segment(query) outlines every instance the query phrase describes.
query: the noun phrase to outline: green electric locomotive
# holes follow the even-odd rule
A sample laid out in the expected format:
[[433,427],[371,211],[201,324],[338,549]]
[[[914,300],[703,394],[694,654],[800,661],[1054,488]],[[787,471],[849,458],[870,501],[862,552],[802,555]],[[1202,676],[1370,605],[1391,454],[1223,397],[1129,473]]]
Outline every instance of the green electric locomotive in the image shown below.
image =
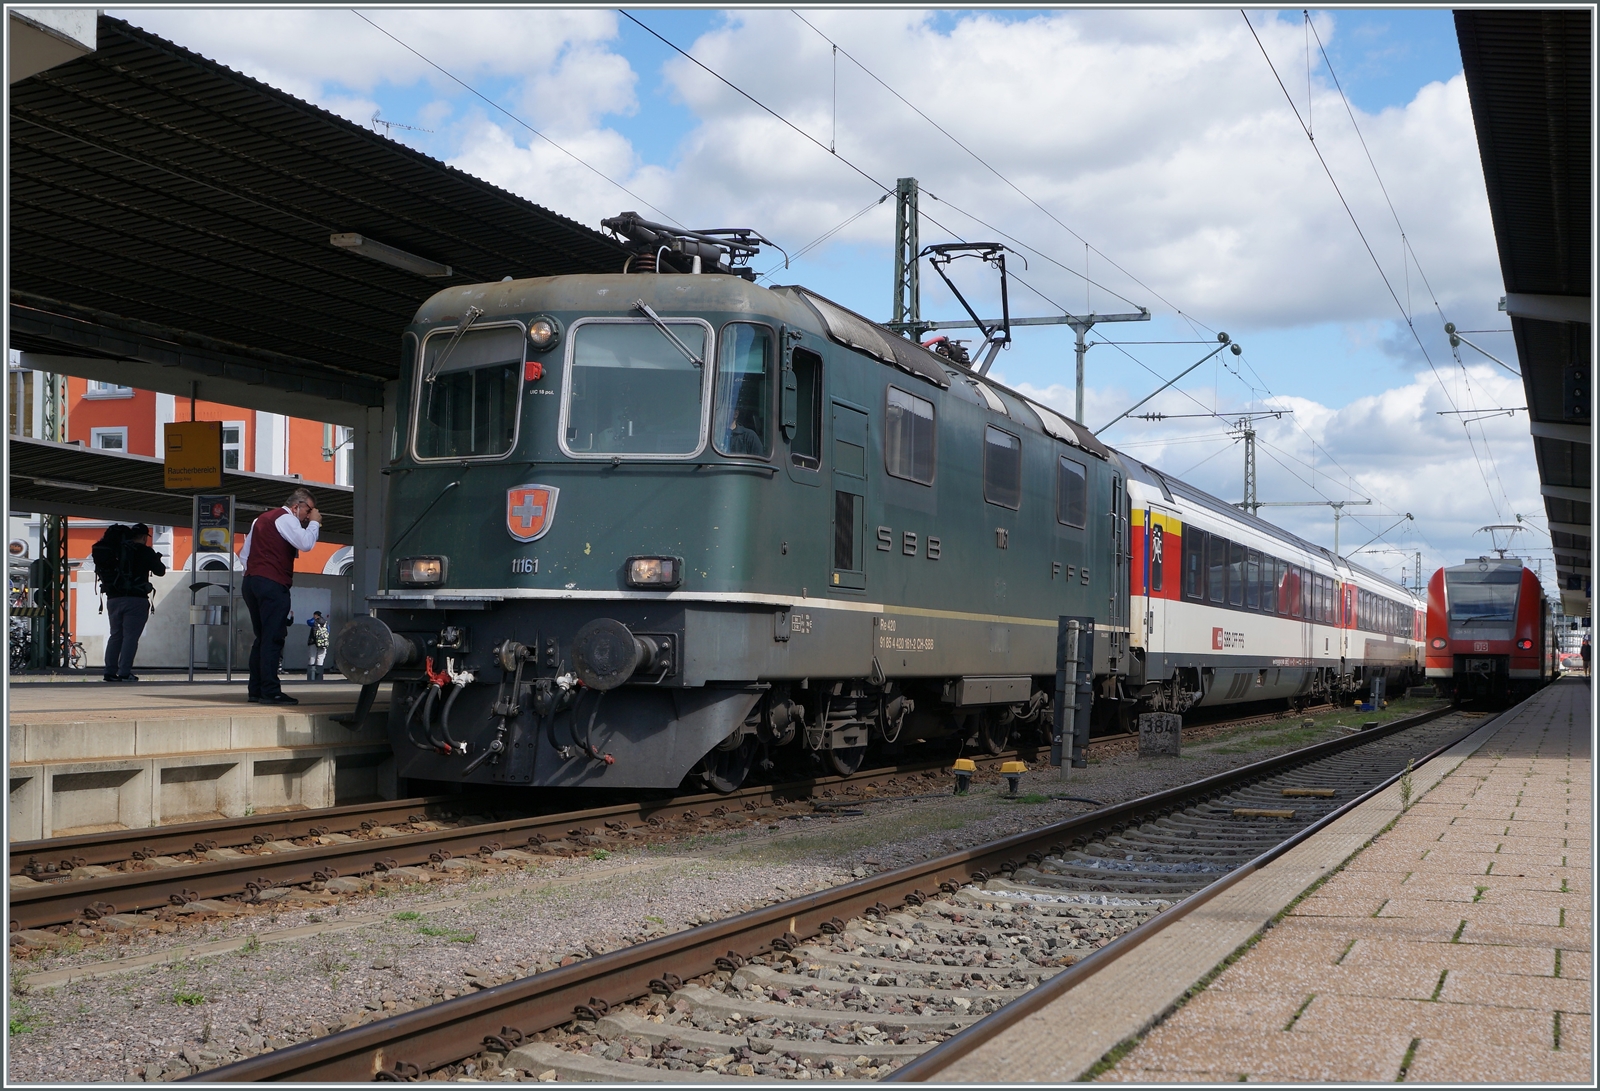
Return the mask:
[[636,231],[627,271],[452,287],[426,301],[403,336],[404,367],[387,460],[386,570],[370,615],[355,618],[336,639],[335,661],[372,696],[380,682],[393,683],[389,723],[400,775],[428,780],[549,786],[676,787],[687,778],[731,792],[758,763],[808,757],[834,773],[854,771],[870,749],[957,735],[997,752],[1022,732],[1049,732],[1059,616],[1095,618],[1096,675],[1114,679],[1127,659],[1127,505],[1124,475],[1114,454],[1079,425],[802,287],[763,288],[732,267],[717,239]]

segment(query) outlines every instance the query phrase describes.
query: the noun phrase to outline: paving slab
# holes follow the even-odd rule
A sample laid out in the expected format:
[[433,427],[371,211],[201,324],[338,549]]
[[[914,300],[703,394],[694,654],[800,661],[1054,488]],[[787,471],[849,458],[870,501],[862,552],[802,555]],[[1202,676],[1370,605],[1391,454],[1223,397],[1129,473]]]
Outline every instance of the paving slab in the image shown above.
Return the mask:
[[[1589,832],[1587,807],[1568,802],[1567,788],[1589,782],[1589,692],[1582,683],[1558,683],[1490,723],[1415,774],[1415,806],[1403,815],[1395,786],[1140,945],[1051,1004],[1014,1024],[945,1069],[941,1082],[1064,1082],[1082,1078],[1114,1045],[1143,1036],[1100,1080],[1149,1083],[1238,1081],[1393,1082],[1417,1042],[1407,1080],[1453,1081],[1439,1066],[1457,1053],[1501,1051],[1496,1080],[1574,1079],[1590,1065],[1588,925],[1590,874],[1563,866],[1562,855],[1586,867]],[[1186,1005],[1173,1011],[1183,995],[1304,891],[1348,862]],[[1570,940],[1574,973],[1556,978],[1554,950]],[[1553,1020],[1562,1007],[1571,1028],[1554,1049]],[[1512,928],[1524,937],[1512,950],[1501,950]],[[1553,890],[1529,885],[1529,875],[1555,881]],[[1572,905],[1565,922],[1555,898]],[[1501,900],[1484,904],[1499,883]],[[1475,927],[1483,940],[1464,939]]]
[[[1387,1082],[1398,1079],[1405,1052],[1411,1052],[1406,1082],[1590,1083],[1593,1063],[1591,955],[1592,885],[1587,853],[1566,849],[1576,867],[1553,866],[1563,840],[1589,842],[1589,807],[1569,802],[1568,783],[1588,783],[1590,772],[1590,692],[1584,683],[1566,682],[1548,688],[1516,709],[1427,799],[1458,802],[1464,813],[1444,833],[1462,843],[1423,852],[1402,872],[1409,850],[1439,836],[1421,804],[1318,890],[1197,996],[1149,1032],[1100,1079],[1107,1082],[1172,1082],[1198,1079]],[[1305,1004],[1291,1020],[1282,1019],[1284,1003],[1299,994]],[[1332,966],[1325,953],[1343,938],[1348,945]],[[1218,1036],[1218,1010],[1229,1013],[1228,1034]],[[1376,899],[1385,903],[1375,915],[1361,911]],[[1258,1020],[1233,1018],[1254,1010]]]

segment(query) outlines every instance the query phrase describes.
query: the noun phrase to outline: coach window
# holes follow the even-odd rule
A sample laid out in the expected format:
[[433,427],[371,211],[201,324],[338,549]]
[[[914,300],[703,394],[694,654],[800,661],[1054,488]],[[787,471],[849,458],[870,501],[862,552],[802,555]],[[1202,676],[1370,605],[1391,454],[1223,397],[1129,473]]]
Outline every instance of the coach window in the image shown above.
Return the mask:
[[1260,609],[1260,588],[1261,554],[1255,550],[1249,550],[1246,558],[1244,584],[1246,608],[1253,611]]
[[1196,528],[1185,527],[1181,537],[1183,564],[1182,589],[1184,597],[1193,600],[1201,600],[1204,596],[1204,558],[1206,533]]
[[984,494],[987,502],[1014,510],[1020,508],[1022,455],[1020,437],[990,426],[985,428],[984,471]]
[[1260,608],[1264,612],[1270,614],[1277,612],[1277,588],[1281,563],[1270,556],[1263,556],[1261,562]]
[[822,377],[823,363],[821,357],[811,352],[798,348],[793,351],[790,365],[796,381],[796,414],[795,431],[790,443],[791,459],[794,465],[807,469],[817,469],[820,463],[822,427]]
[[1212,603],[1220,604],[1224,602],[1226,594],[1227,566],[1227,554],[1230,543],[1225,539],[1213,535],[1208,538],[1207,559],[1207,599]]
[[1087,499],[1086,471],[1084,466],[1062,455],[1058,462],[1057,518],[1060,523],[1076,527],[1083,527],[1086,521]]
[[722,454],[738,457],[768,458],[771,450],[771,376],[773,335],[767,327],[743,323],[731,323],[723,327],[719,347],[713,431],[716,448]]
[[1236,542],[1231,542],[1229,546],[1228,563],[1228,593],[1227,600],[1230,605],[1237,607],[1243,605],[1245,547]]
[[891,386],[887,390],[884,434],[886,469],[890,475],[925,484],[933,483],[935,467],[935,410],[931,402]]
[[1300,571],[1296,566],[1288,565],[1285,570],[1281,589],[1279,612],[1295,618],[1302,618],[1302,611],[1300,589]]

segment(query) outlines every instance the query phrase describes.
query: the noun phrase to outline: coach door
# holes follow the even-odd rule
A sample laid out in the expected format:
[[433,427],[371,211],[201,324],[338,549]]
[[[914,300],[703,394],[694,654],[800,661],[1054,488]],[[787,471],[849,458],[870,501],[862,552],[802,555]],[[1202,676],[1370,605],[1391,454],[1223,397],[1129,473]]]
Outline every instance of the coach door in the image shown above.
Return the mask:
[[1167,538],[1168,528],[1178,526],[1177,512],[1155,505],[1148,505],[1144,510],[1144,529],[1143,572],[1139,581],[1143,588],[1143,597],[1136,602],[1130,599],[1130,608],[1142,605],[1144,638],[1147,670],[1161,670],[1161,659],[1166,656],[1168,643],[1167,632],[1168,580],[1181,580],[1181,556],[1177,552],[1170,554],[1172,564],[1168,565],[1169,545],[1177,547],[1179,539],[1175,537],[1170,544]]
[[1111,541],[1112,579],[1108,605],[1108,624],[1113,631],[1110,635],[1111,668],[1117,669],[1125,649],[1128,620],[1124,603],[1130,594],[1128,564],[1126,499],[1121,475],[1113,475],[1111,485],[1110,527]]
[[860,590],[865,588],[865,517],[867,490],[868,413],[861,409],[836,401],[831,403],[833,509],[830,590]]

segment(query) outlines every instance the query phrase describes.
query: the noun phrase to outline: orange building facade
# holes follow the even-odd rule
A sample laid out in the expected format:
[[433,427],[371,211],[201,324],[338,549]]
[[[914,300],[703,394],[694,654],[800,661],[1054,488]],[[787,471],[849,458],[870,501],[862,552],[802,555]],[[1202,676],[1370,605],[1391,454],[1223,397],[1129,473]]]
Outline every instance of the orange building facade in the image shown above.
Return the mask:
[[[316,484],[349,484],[352,465],[352,442],[349,429],[312,421],[71,377],[67,382],[66,442],[103,450],[152,457],[161,455],[162,425],[173,420],[213,420],[223,422],[224,468],[300,479],[314,494]],[[166,558],[169,569],[181,570],[191,562],[191,527],[154,528],[156,550]],[[68,525],[69,559],[84,562],[109,521],[73,518]],[[331,543],[322,543],[297,558],[296,572],[324,573],[341,547]],[[252,513],[242,511],[234,542],[235,553],[242,547]]]

